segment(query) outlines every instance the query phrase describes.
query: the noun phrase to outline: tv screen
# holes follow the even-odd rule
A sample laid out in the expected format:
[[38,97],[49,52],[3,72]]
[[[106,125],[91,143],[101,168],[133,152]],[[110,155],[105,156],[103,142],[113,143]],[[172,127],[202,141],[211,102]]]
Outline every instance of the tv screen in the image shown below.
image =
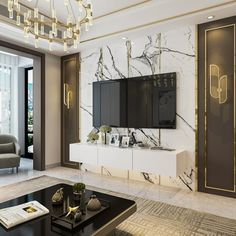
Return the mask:
[[161,74],[124,79],[113,80],[94,82],[93,85],[93,121],[94,127],[99,127],[102,125],[108,125],[112,127],[143,128],[155,128],[176,129],[176,73],[167,73],[165,74]]

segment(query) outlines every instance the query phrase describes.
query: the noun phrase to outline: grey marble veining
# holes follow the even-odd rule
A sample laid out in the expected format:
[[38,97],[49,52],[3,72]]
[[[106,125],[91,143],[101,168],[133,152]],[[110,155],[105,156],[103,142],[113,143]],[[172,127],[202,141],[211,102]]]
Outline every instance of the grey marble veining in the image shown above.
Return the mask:
[[[189,160],[188,167],[185,172],[177,178],[172,178],[146,173],[138,173],[130,172],[129,176],[131,178],[155,184],[174,186],[186,189],[195,190],[196,185],[195,182],[195,59],[195,26],[190,26],[166,32],[154,33],[153,35],[145,36],[133,40],[114,44],[106,45],[98,49],[92,49],[82,53],[81,66],[81,128],[81,136],[82,142],[86,141],[88,133],[92,130],[92,82],[94,81],[118,79],[162,73],[173,72],[177,72],[177,130],[161,130],[161,144],[166,147],[175,148],[182,148],[187,150]],[[159,139],[159,131],[154,129],[129,129],[130,132],[135,132],[135,136],[137,140],[152,146],[158,145]],[[103,168],[103,175],[125,177],[127,177],[127,173],[122,170],[118,171],[108,167]],[[84,169],[91,172],[100,173],[102,172],[100,167],[84,165]],[[113,132],[123,134],[127,134],[129,130],[116,128]]]

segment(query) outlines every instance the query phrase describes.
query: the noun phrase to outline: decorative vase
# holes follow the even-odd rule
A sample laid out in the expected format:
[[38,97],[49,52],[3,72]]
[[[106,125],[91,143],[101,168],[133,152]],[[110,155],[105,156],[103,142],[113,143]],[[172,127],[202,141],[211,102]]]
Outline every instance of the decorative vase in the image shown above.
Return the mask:
[[92,195],[87,205],[87,210],[92,211],[97,211],[101,209],[101,204],[97,197],[95,196],[97,195]]
[[80,201],[82,194],[83,190],[81,191],[73,191],[74,199],[76,201]]
[[85,191],[82,191],[82,194],[80,200],[80,210],[83,215],[87,214],[86,213],[86,209],[85,196]]

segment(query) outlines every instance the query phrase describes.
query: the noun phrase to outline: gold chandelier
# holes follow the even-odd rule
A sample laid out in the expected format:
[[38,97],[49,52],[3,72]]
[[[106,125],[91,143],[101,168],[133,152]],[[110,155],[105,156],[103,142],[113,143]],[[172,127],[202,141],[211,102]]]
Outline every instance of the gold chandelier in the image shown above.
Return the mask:
[[[89,28],[93,23],[93,14],[91,0],[72,0],[77,2],[77,9],[73,9],[71,2],[71,0],[63,0],[65,8],[67,12],[67,22],[65,23],[58,21],[57,16],[54,0],[40,0],[40,2],[44,1],[49,4],[50,16],[47,16],[39,12],[39,0],[37,0],[36,0],[34,9],[32,9],[19,2],[18,0],[8,0],[8,6],[9,18],[16,21],[16,25],[23,26],[25,39],[29,38],[29,35],[32,34],[35,39],[35,48],[39,48],[39,39],[43,39],[49,41],[49,50],[52,51],[53,50],[52,45],[55,42],[63,44],[64,51],[68,51],[68,47],[74,46],[76,49],[80,41],[81,27],[84,26],[86,32]],[[29,3],[33,0],[28,0]],[[75,10],[78,10],[76,15]]]

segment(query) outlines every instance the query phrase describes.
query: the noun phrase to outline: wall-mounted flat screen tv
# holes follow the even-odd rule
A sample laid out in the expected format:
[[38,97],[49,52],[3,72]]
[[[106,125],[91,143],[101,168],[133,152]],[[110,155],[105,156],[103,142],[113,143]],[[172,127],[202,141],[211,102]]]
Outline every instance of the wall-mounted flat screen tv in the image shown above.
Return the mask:
[[94,127],[99,127],[102,125],[108,125],[114,127],[143,128],[155,128],[176,129],[176,73],[164,73],[166,74],[161,74],[123,79],[111,80],[95,82],[93,84],[93,123]]

